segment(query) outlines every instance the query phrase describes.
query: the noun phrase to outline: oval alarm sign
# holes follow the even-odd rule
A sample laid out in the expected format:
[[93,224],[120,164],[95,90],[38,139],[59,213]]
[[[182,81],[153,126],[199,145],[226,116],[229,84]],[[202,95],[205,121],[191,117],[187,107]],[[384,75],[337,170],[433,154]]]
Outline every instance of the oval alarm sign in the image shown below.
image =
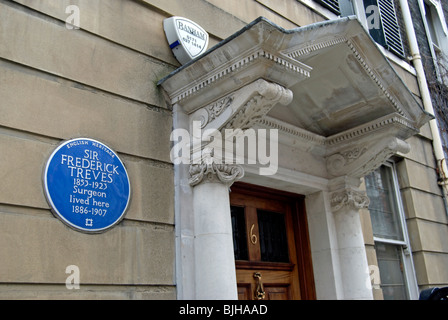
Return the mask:
[[171,49],[176,58],[181,64],[185,64],[201,55],[207,50],[208,46],[209,35],[204,29],[194,22],[186,18],[180,17],[170,17],[172,18],[165,19],[163,23],[166,36]]

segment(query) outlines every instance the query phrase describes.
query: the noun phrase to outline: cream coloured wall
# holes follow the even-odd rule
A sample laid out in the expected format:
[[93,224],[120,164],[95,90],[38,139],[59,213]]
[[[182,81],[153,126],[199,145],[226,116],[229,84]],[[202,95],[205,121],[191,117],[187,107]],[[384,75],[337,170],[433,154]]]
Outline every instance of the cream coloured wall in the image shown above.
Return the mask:
[[[156,87],[157,80],[175,68],[175,62],[166,45],[161,24],[166,16],[143,3],[131,1],[0,1],[0,144],[1,148],[0,157],[0,295],[1,299],[16,298],[65,298],[172,299],[176,297],[174,266],[174,244],[173,171],[169,156],[172,117]],[[76,137],[88,137],[104,142],[118,153],[127,168],[131,183],[132,197],[129,209],[124,220],[117,226],[102,234],[84,234],[68,228],[51,214],[42,188],[42,174],[45,163],[51,153],[62,140]],[[80,9],[80,29],[68,30],[65,25],[67,4],[77,4]],[[69,290],[65,285],[67,277],[66,268],[72,265],[79,267],[80,288]]]
[[[195,21],[210,33],[212,46],[231,35],[259,16],[264,16],[287,30],[327,19],[324,15],[296,0],[246,0],[242,1],[194,0],[148,0],[88,1],[0,0],[0,261],[0,298],[129,298],[176,299],[174,195],[173,168],[169,158],[172,115],[155,83],[179,66],[171,53],[163,32],[162,20],[173,15],[185,16]],[[98,235],[87,235],[69,229],[51,214],[42,189],[42,172],[47,158],[62,140],[76,137],[90,137],[106,143],[120,155],[128,170],[133,192],[130,208],[124,220],[114,229]],[[446,219],[441,194],[434,183],[435,166],[428,143],[432,137],[423,129],[422,134],[411,141],[412,151],[398,166],[410,233],[419,285],[448,284],[448,275],[444,273],[448,252],[446,241]],[[80,29],[68,30],[64,22],[69,15],[65,10],[70,3],[80,8]],[[65,286],[68,265],[77,265],[80,270],[80,289],[68,290]],[[418,95],[413,74],[400,69],[399,73],[414,93]],[[412,178],[415,171],[430,179],[430,185],[423,186],[420,179]]]

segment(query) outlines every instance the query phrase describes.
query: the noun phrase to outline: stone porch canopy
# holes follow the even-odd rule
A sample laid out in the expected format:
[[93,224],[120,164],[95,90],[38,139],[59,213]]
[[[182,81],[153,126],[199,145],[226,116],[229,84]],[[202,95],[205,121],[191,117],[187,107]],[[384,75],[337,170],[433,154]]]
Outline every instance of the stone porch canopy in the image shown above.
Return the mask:
[[[431,118],[423,109],[355,16],[327,21],[286,31],[261,16],[241,30],[207,51],[204,55],[177,69],[158,83],[164,90],[170,105],[179,105],[190,118],[205,121],[204,128],[216,128],[231,127],[237,122],[242,130],[256,123],[261,126],[278,128],[285,133],[293,135],[307,145],[306,149],[326,157],[329,178],[348,174],[361,177],[379,165],[391,155],[397,152],[407,152],[409,147],[403,140],[418,132],[419,128]],[[262,94],[259,89],[254,88],[242,98],[233,101],[232,112],[219,122],[205,114],[198,111],[217,102],[260,79],[284,88],[283,97],[265,102],[270,106],[252,112],[253,121],[231,121],[255,94]],[[287,105],[274,108],[275,103]],[[363,147],[353,149],[353,143]]]
[[[201,56],[176,70],[158,82],[174,112],[174,128],[191,129],[193,121],[199,120],[202,130],[242,129],[257,128],[277,129],[280,144],[286,147],[279,156],[287,159],[284,173],[267,177],[255,174],[251,166],[245,164],[246,176],[245,181],[275,187],[287,188],[306,195],[307,206],[312,208],[314,218],[309,223],[317,296],[350,299],[372,299],[372,291],[365,285],[367,262],[358,209],[368,207],[369,199],[359,188],[360,178],[378,167],[393,154],[408,152],[410,147],[405,140],[416,133],[432,117],[426,113],[366,31],[355,17],[350,17],[318,23],[290,30],[286,30],[260,17]],[[243,176],[244,169],[240,165],[215,162],[210,152],[202,152],[203,145],[194,143],[194,137],[190,135],[192,164],[175,165],[176,227],[178,292],[180,297],[200,299],[237,299],[237,294],[228,186]]]

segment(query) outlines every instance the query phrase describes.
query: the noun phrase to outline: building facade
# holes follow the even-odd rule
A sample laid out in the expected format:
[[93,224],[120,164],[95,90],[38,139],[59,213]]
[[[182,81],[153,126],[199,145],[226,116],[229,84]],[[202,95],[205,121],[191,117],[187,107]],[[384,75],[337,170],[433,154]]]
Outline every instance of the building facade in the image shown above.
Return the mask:
[[[156,0],[70,1],[0,0],[0,258],[0,298],[10,299],[417,299],[422,289],[448,286],[448,224],[446,200],[446,96],[445,56],[448,52],[447,5],[441,1],[356,0],[350,1],[276,0],[219,1],[215,0],[161,1]],[[58,218],[43,181],[48,160],[62,142],[80,137],[102,142],[119,156],[129,175],[131,195],[124,218],[105,232],[91,233],[73,229]],[[208,52],[183,66],[177,61],[164,32],[164,21],[172,16],[191,19],[209,34]]]

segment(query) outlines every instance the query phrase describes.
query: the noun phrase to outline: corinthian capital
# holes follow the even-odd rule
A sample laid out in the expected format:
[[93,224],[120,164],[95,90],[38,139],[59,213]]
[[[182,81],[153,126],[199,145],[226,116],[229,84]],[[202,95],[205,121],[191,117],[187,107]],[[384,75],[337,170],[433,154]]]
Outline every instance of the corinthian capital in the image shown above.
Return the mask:
[[365,192],[353,189],[353,188],[348,187],[340,191],[333,192],[331,196],[331,206],[334,213],[340,209],[345,206],[349,206],[356,210],[359,209],[366,208],[370,205],[370,200],[367,196]]
[[189,171],[190,175],[189,183],[192,187],[197,185],[203,182],[220,182],[229,186],[229,187],[237,180],[241,179],[244,175],[244,169],[240,165],[234,164],[223,164],[215,163],[213,158],[210,153],[206,152],[202,163],[198,164],[192,164]]

